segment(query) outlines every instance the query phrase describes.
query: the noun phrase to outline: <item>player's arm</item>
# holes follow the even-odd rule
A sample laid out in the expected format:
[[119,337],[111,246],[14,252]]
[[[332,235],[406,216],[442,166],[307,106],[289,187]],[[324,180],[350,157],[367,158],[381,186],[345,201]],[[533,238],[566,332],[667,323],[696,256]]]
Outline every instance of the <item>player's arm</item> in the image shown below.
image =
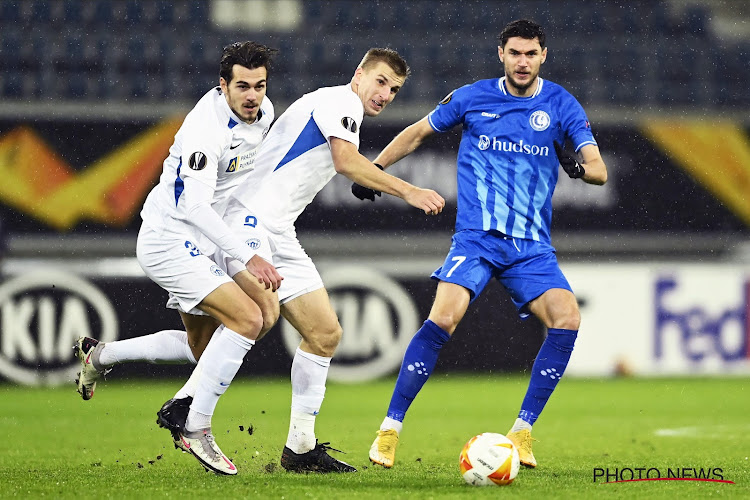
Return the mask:
[[593,144],[587,144],[582,147],[579,152],[583,159],[580,163],[579,158],[574,152],[567,150],[559,142],[555,141],[553,143],[555,151],[561,166],[568,176],[574,179],[580,179],[589,184],[602,185],[607,181],[607,170],[597,146]]
[[195,227],[221,249],[234,258],[245,264],[246,268],[258,279],[259,283],[263,283],[274,291],[280,286],[282,278],[273,265],[264,260],[253,251],[238,237],[234,234],[220,216],[211,206],[214,189],[203,182],[191,176],[184,176],[184,199],[187,221]]
[[358,184],[371,189],[384,192],[399,197],[411,205],[422,210],[427,214],[436,214],[441,212],[445,204],[445,200],[433,190],[419,188],[401,179],[388,174],[381,170],[359,153],[354,143],[335,137],[330,137],[330,144],[333,162],[336,171]]
[[[427,136],[435,132],[429,124],[427,117],[413,124],[405,129],[395,137],[387,147],[379,154],[374,163],[382,169],[386,168],[414,151],[420,146]],[[362,200],[368,200],[375,201],[375,196],[381,196],[380,191],[368,188],[356,182],[352,184],[352,192],[354,196]]]
[[386,168],[415,151],[424,141],[429,136],[436,132],[430,125],[427,116],[411,125],[398,134],[380,153],[374,162]]
[[601,185],[605,184],[608,177],[607,172],[607,168],[601,156],[598,146],[591,144],[587,144],[580,149],[579,152],[582,157],[585,170],[585,174],[582,178],[583,181],[590,184]]

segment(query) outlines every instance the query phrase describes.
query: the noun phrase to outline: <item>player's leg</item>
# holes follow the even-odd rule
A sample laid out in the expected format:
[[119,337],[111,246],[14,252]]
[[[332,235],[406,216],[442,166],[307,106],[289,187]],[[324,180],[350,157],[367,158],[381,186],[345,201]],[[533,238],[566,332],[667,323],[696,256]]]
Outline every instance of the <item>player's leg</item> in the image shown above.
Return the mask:
[[[246,269],[243,263],[237,261],[219,249],[211,255],[211,259],[226,273],[261,310],[263,325],[256,339],[257,341],[268,332],[279,318],[279,303],[278,294],[258,282]],[[202,358],[183,387],[177,392],[173,398],[164,403],[157,413],[157,422],[172,432],[176,447],[184,449],[178,433],[186,427],[187,408],[191,406],[206,359]],[[248,227],[244,223],[247,217],[246,209],[240,205],[229,208],[226,217],[227,222],[244,240],[253,242],[258,255],[268,261],[273,261],[270,239],[267,232],[260,226]],[[223,330],[223,325],[211,338],[209,346],[219,341]]]
[[356,472],[355,468],[328,455],[326,451],[330,449],[326,444],[317,442],[315,431],[315,421],[322,405],[326,388],[326,381],[331,359],[341,339],[342,330],[325,289],[319,288],[286,301],[281,307],[281,313],[300,334],[302,339],[293,359],[291,374],[292,398],[290,424],[287,440],[282,454],[281,463],[285,469],[295,472]]
[[540,319],[548,329],[547,334],[533,365],[528,389],[522,403],[518,418],[508,434],[509,438],[517,444],[523,465],[534,467],[538,464],[531,451],[531,432],[532,428],[554,391],[566,368],[573,350],[580,323],[580,314],[575,296],[570,290],[555,288],[547,291],[528,304],[528,310]]
[[393,466],[395,459],[395,452],[405,416],[411,404],[435,368],[441,347],[448,341],[466,312],[471,298],[469,291],[461,285],[442,281],[438,285],[435,300],[428,318],[414,336],[407,347],[386,416],[371,447],[369,455],[372,462],[388,468]]
[[[160,426],[169,430],[173,435],[175,447],[182,449],[182,445],[178,434],[180,430],[184,429],[190,406],[193,400],[199,376],[205,363],[199,360],[197,365],[186,382],[177,392],[174,397],[165,402],[157,413],[157,422]],[[250,275],[249,271],[243,270],[234,275],[233,279],[252,300],[260,307],[263,317],[263,326],[256,341],[261,339],[275,324],[279,316],[279,302],[277,293],[266,288]],[[224,325],[220,325],[216,331],[206,337],[200,335],[190,346],[197,350],[202,344],[201,353],[209,340],[214,343],[221,334]],[[197,331],[197,328],[188,327],[189,322],[184,322],[189,331]],[[192,316],[202,318],[210,318],[210,316]]]
[[533,364],[529,385],[516,421],[507,435],[517,445],[522,465],[535,468],[537,462],[531,450],[532,443],[531,430],[565,371],[573,349],[580,322],[580,315],[575,297],[557,262],[554,250],[549,244],[527,240],[515,240],[513,243],[519,257],[502,272],[499,278],[510,294],[522,317],[534,313],[548,329],[548,333]]
[[165,330],[134,338],[104,343],[98,342],[91,356],[91,361],[94,368],[100,371],[110,368],[116,365],[131,362],[144,362],[154,364],[181,364],[190,363],[195,364],[219,324],[217,320],[209,316],[190,314],[179,311],[185,326],[185,331],[177,330]]
[[[199,359],[197,364],[188,380],[177,392],[174,397],[165,402],[157,412],[157,424],[171,432],[175,447],[187,452],[188,450],[182,448],[182,443],[179,434],[184,428],[203,364]],[[224,327],[215,319],[210,316],[203,315],[189,314],[180,311],[180,315],[185,326],[187,334],[188,344],[195,356],[199,358],[211,340],[217,339]]]
[[228,388],[239,369],[246,354],[254,344],[263,324],[262,315],[259,308],[235,282],[223,284],[204,298],[198,307],[224,324],[224,328],[214,341],[209,343],[201,357],[203,361],[202,369],[199,373],[195,393],[186,421],[184,430],[180,435],[183,447],[188,449],[206,469],[221,474],[236,474],[237,470],[216,444],[211,431],[211,419],[218,400]]
[[[251,299],[260,307],[263,318],[263,326],[255,341],[260,340],[274,325],[277,321],[279,316],[279,303],[277,293],[265,288],[254,279],[246,270],[233,276],[234,280]],[[192,316],[192,318],[210,318],[216,327],[209,332],[207,328],[201,331],[194,322],[185,322],[185,314],[181,313],[188,331],[190,345],[194,352],[203,352],[207,344],[220,334],[220,330],[224,328],[220,323],[209,316]],[[197,377],[202,367],[200,360],[186,383],[175,395],[171,401],[194,396]],[[191,332],[195,332],[195,340],[191,340]],[[165,405],[170,405],[168,401]]]
[[450,250],[442,266],[432,274],[432,278],[439,280],[436,296],[428,318],[412,339],[406,351],[386,416],[382,423],[376,439],[370,449],[370,461],[388,468],[394,464],[395,450],[406,413],[412,402],[419,392],[436,365],[440,349],[448,341],[463,317],[469,305],[482,291],[492,276],[493,270],[486,252],[494,252],[494,245],[483,241],[489,238],[485,231],[460,231],[453,236]]

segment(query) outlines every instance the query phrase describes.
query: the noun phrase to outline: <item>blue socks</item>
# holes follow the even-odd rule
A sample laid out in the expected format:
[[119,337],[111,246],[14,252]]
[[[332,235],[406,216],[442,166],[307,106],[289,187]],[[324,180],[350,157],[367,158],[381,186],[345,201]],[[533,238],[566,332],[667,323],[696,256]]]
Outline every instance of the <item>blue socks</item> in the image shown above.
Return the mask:
[[555,329],[549,329],[547,337],[543,343],[533,365],[529,386],[521,407],[518,418],[533,425],[541,413],[565,370],[571,355],[577,335],[577,330]]
[[437,362],[440,349],[450,339],[450,335],[428,319],[413,337],[405,353],[401,368],[387,413],[387,417],[402,422],[410,405],[432,372]]
[[[430,320],[426,320],[412,339],[406,351],[386,417],[402,423],[408,409],[436,366],[440,349],[450,339],[450,335]],[[574,330],[558,329],[550,329],[533,365],[529,386],[519,413],[520,419],[533,425],[541,413],[565,370],[571,355],[578,332]]]

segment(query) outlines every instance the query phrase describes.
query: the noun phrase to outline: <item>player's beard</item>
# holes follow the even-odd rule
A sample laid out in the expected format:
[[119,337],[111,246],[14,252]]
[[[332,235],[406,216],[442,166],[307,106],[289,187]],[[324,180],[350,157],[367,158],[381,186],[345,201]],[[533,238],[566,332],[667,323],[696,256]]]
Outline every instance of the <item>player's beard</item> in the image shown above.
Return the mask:
[[538,73],[531,79],[525,84],[520,84],[511,76],[512,72],[506,72],[506,77],[507,75],[506,81],[515,89],[517,93],[524,94],[536,81],[538,77]]

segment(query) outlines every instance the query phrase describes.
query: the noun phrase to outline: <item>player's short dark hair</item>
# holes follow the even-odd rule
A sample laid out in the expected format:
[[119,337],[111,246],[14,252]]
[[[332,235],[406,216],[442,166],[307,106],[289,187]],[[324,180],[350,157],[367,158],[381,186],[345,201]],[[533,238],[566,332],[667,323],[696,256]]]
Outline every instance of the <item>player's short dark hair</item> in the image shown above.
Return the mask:
[[518,37],[530,40],[537,38],[542,49],[545,48],[546,38],[545,34],[541,26],[533,21],[526,19],[519,19],[521,20],[516,20],[506,25],[498,37],[501,47],[504,48],[508,40],[513,37]]
[[367,52],[358,66],[364,69],[366,69],[379,62],[385,62],[395,72],[397,76],[407,78],[410,74],[410,69],[408,65],[401,55],[395,50],[388,48],[370,48]]
[[235,64],[251,69],[265,67],[269,73],[273,55],[274,56],[279,50],[251,41],[245,41],[243,42],[236,42],[224,47],[220,63],[220,75],[227,83],[231,82],[233,76],[232,69]]

